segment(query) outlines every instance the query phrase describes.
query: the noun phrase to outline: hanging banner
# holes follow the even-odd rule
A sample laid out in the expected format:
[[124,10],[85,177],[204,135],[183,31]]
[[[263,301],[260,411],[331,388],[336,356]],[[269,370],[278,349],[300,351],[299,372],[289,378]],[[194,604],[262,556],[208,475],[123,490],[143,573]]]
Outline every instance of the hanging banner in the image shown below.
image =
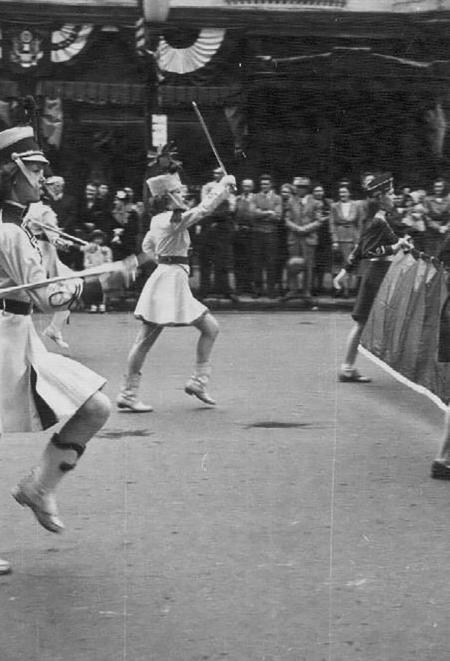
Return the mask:
[[31,73],[38,72],[42,75],[44,67],[49,67],[50,63],[58,64],[67,62],[82,52],[87,45],[94,26],[87,24],[83,25],[65,24],[58,29],[52,31],[42,27],[5,24],[0,31],[0,57],[5,67],[10,69],[14,73]]
[[55,63],[63,63],[68,61],[80,53],[84,49],[93,30],[93,24],[80,25],[66,24],[51,33],[51,61]]
[[205,66],[217,52],[222,45],[225,35],[225,29],[205,28],[200,30],[199,34],[195,41],[190,45],[183,48],[179,48],[172,46],[166,38],[160,37],[158,48],[156,54],[156,60],[161,71],[179,74],[185,74],[190,73]]

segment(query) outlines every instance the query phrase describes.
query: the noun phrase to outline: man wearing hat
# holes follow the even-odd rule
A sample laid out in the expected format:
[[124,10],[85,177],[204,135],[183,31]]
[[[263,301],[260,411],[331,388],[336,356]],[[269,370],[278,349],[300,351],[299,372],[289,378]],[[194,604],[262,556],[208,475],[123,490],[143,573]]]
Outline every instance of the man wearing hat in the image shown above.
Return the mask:
[[288,292],[284,299],[296,297],[300,292],[298,284],[298,272],[290,266],[296,262],[295,258],[301,257],[304,263],[302,287],[302,293],[306,300],[311,299],[312,293],[316,248],[318,241],[317,232],[321,224],[317,211],[316,201],[311,193],[311,181],[309,177],[299,176],[292,179],[295,193],[292,197],[285,218],[285,223],[288,231],[287,238],[287,244],[289,259],[287,264]]
[[190,245],[189,228],[206,216],[211,216],[216,208],[231,194],[235,181],[233,176],[223,176],[199,205],[188,209],[181,195],[182,186],[178,173],[166,173],[146,180],[154,202],[162,211],[153,216],[149,232],[145,235],[142,247],[143,252],[152,253],[158,265],[147,281],[140,295],[134,314],[142,323],[128,357],[127,370],[122,388],[116,400],[119,411],[138,413],[151,411],[153,407],[140,401],[138,397],[142,366],[149,351],[166,326],[195,326],[200,334],[196,349],[196,361],[194,373],[185,386],[185,392],[196,397],[206,404],[214,406],[215,402],[206,389],[211,371],[210,355],[219,330],[217,321],[203,304],[194,298],[189,286],[189,263],[188,252]]
[[272,178],[270,174],[262,174],[259,178],[259,184],[260,190],[256,193],[252,204],[254,217],[252,237],[254,270],[253,275],[255,296],[267,295],[270,299],[276,297],[277,265],[279,246],[278,247],[279,228],[282,212],[282,201],[280,196],[275,192]]
[[378,175],[367,175],[363,181],[367,197],[367,205],[368,219],[365,224],[358,243],[348,257],[346,264],[333,281],[334,286],[340,291],[341,282],[348,272],[352,272],[360,262],[364,259],[365,268],[352,314],[355,323],[348,337],[347,342],[346,354],[338,376],[340,382],[368,383],[371,379],[360,374],[355,365],[360,339],[378,291],[392,260],[392,256],[402,249],[407,250],[413,247],[407,238],[399,238],[393,231],[388,221],[388,215],[393,206],[393,181],[390,172]]
[[[28,204],[39,201],[43,179],[43,167],[48,162],[35,140],[31,126],[19,126],[0,132],[0,202],[2,217],[0,228],[0,291],[0,334],[0,432],[23,432],[39,431],[50,428],[62,417],[68,418],[58,433],[54,433],[36,467],[14,489],[13,496],[20,505],[29,507],[41,525],[51,532],[62,532],[63,526],[59,518],[54,492],[58,484],[66,473],[75,467],[91,437],[103,426],[110,413],[109,400],[100,391],[106,380],[77,362],[46,350],[33,325],[31,312],[33,304],[46,312],[67,308],[80,293],[82,284],[76,280],[40,288],[6,294],[5,288],[39,283],[47,278],[38,246],[33,236],[22,224],[22,218]],[[0,560],[0,573],[10,572],[9,563]]]

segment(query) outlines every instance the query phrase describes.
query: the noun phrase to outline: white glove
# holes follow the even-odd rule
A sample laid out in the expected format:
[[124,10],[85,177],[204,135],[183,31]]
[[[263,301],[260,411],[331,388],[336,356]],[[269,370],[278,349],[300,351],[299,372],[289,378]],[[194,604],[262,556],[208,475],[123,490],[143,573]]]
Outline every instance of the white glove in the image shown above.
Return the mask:
[[337,274],[333,280],[333,285],[336,290],[339,291],[342,289],[341,283],[345,278],[347,275],[347,273],[345,269],[341,269],[338,274]]
[[228,174],[221,179],[221,182],[225,185],[236,187],[236,179],[234,175]]

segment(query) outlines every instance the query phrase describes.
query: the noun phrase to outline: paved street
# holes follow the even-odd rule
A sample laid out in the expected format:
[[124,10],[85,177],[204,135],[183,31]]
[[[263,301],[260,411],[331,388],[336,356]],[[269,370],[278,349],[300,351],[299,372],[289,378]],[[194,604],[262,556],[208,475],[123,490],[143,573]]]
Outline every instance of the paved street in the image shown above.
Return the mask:
[[[401,385],[365,359],[360,359],[361,370],[374,378],[372,385],[337,384],[335,374],[351,322],[346,312],[220,313],[221,333],[217,342],[211,391],[220,401],[214,410],[185,395],[182,386],[192,367],[196,330],[167,329],[156,344],[144,369],[143,396],[155,406],[154,413],[138,415],[113,413],[107,425],[91,443],[77,470],[67,477],[59,492],[60,512],[68,530],[61,537],[45,532],[10,496],[8,491],[38,457],[49,434],[4,436],[0,458],[1,555],[14,563],[14,574],[0,579],[0,661],[447,661],[449,657],[447,564],[450,485],[429,479],[429,466],[439,444],[443,413],[429,401]],[[131,314],[88,315],[75,313],[66,334],[76,358],[108,377],[107,393],[114,398],[137,325]],[[44,318],[36,317],[37,326],[44,328]]]

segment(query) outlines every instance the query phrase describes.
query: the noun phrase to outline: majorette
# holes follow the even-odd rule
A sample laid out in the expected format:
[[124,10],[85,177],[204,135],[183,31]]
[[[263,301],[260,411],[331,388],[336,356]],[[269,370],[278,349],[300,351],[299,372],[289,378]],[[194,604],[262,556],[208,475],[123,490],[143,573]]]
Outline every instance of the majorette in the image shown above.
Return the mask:
[[189,267],[188,250],[190,245],[189,228],[209,214],[230,194],[235,184],[235,178],[231,175],[226,175],[199,205],[188,209],[182,195],[183,187],[178,173],[169,164],[167,173],[146,179],[153,203],[162,210],[152,218],[150,229],[144,237],[142,248],[145,253],[152,253],[158,265],[146,283],[140,296],[134,314],[142,323],[128,357],[127,370],[122,389],[117,399],[118,409],[122,411],[139,412],[151,411],[152,407],[139,401],[138,392],[141,376],[141,370],[147,354],[165,326],[195,326],[200,332],[196,350],[196,361],[194,373],[185,386],[185,392],[212,406],[215,402],[206,389],[211,371],[210,362],[211,351],[219,331],[218,323],[206,306],[194,298],[189,286]]
[[[82,280],[72,280],[65,283],[28,291],[21,291],[0,300],[0,432],[32,432],[51,428],[60,418],[69,418],[59,432],[53,435],[36,467],[14,488],[13,495],[18,503],[31,509],[42,526],[53,532],[59,532],[64,528],[59,518],[54,493],[56,487],[66,472],[74,468],[88,441],[104,424],[110,412],[110,400],[100,391],[106,380],[73,360],[47,351],[35,330],[32,319],[32,305],[48,312],[68,308],[82,290]],[[36,283],[46,279],[46,273],[36,239],[22,225],[22,218],[28,204],[39,200],[44,166],[48,162],[38,145],[30,126],[19,126],[0,132],[0,204],[3,222],[0,226],[0,289],[16,285]],[[0,573],[10,572],[9,562],[0,561]]]

